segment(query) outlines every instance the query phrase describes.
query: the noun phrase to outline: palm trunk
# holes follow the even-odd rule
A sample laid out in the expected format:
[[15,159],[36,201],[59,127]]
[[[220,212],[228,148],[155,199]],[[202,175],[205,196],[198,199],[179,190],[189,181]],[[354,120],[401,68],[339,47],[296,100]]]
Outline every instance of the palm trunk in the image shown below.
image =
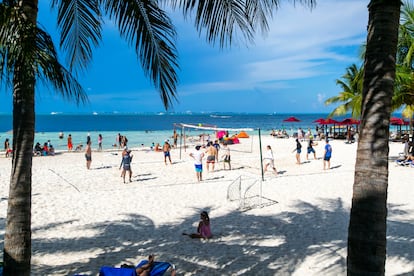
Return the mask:
[[[23,56],[16,62],[13,80],[13,154],[11,176],[10,182],[7,215],[4,245],[4,275],[30,275],[31,253],[31,199],[32,153],[34,137],[35,110],[34,107],[34,95],[35,80],[32,60],[34,59],[30,56]],[[32,1],[21,1],[20,3],[27,18],[36,26],[37,10],[37,0]],[[21,35],[21,47],[27,47],[27,45],[32,45],[35,40],[35,28],[28,28],[31,30]]]
[[387,188],[388,184],[389,124],[389,120],[391,112],[391,100],[393,93],[395,74],[395,61],[397,45],[400,10],[400,0],[372,0],[368,6],[369,12],[368,34],[364,68],[365,68],[363,91],[363,107],[361,119],[361,131],[358,145],[353,194],[348,237],[348,248],[347,267],[348,275],[384,275],[385,271],[386,249]]

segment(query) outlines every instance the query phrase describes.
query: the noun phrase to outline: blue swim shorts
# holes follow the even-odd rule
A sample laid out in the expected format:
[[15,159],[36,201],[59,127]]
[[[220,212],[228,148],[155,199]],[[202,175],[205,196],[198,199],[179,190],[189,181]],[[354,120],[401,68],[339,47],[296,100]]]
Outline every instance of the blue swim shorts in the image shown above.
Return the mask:
[[308,148],[307,151],[308,155],[310,153],[315,153],[315,150],[312,148]]
[[195,167],[195,171],[198,172],[202,172],[202,164],[197,165],[196,163]]

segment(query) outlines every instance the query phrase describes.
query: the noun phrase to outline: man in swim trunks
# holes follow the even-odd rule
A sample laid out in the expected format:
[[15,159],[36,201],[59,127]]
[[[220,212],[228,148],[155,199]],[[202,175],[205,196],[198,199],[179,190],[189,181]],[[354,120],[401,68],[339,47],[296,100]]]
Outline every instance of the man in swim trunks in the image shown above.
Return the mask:
[[203,172],[202,164],[202,160],[204,156],[204,153],[200,150],[201,146],[197,145],[195,148],[195,151],[189,154],[194,160],[194,164],[196,173],[197,180],[198,182],[202,181],[202,170]]
[[209,142],[208,145],[208,147],[206,151],[207,157],[207,162],[206,160],[207,166],[207,171],[209,171],[209,164],[213,165],[211,171],[214,171],[214,166],[216,158],[217,153],[217,149],[214,146],[212,142]]
[[90,169],[91,162],[92,160],[91,145],[91,141],[90,140],[86,146],[85,154],[86,164],[87,169]]
[[170,153],[171,147],[168,141],[169,140],[165,140],[165,142],[163,146],[164,160],[166,166],[167,164],[167,157],[169,160],[170,164],[172,164]]
[[323,169],[325,170],[327,166],[327,169],[330,169],[330,161],[332,153],[332,148],[330,144],[329,143],[329,139],[326,139],[325,151],[324,155],[323,164]]

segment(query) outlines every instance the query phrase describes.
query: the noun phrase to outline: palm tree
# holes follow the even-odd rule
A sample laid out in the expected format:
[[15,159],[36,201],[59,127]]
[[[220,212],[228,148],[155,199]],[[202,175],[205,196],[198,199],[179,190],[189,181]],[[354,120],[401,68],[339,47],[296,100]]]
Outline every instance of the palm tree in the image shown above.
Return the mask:
[[[171,4],[173,8],[181,9],[184,15],[195,13],[195,26],[200,33],[206,29],[207,41],[214,44],[218,41],[220,47],[231,46],[238,33],[246,42],[251,42],[257,30],[267,31],[267,19],[278,6],[278,0],[231,0],[225,1],[207,0],[203,1],[191,0],[174,0],[168,1],[146,0],[51,0],[52,6],[58,9],[58,25],[62,34],[60,44],[68,53],[67,59],[70,70],[80,71],[86,67],[92,58],[92,46],[98,45],[100,41],[104,14],[114,21],[123,37],[134,47],[145,73],[157,88],[166,110],[176,98],[177,74],[178,65],[175,44],[176,33],[171,21],[157,3]],[[74,98],[81,102],[87,99],[82,89],[68,71],[59,64],[50,37],[37,26],[38,0],[5,0],[0,3],[0,47],[1,81],[4,75],[8,76],[9,84],[13,86],[13,162],[10,183],[4,251],[4,275],[30,275],[31,241],[31,176],[35,113],[34,108],[35,85],[37,80],[42,78],[51,83],[69,99]],[[297,0],[293,2],[314,4],[315,0]]]
[[87,99],[81,87],[69,72],[58,62],[55,49],[51,39],[44,31],[36,26],[36,13],[33,6],[29,6],[23,0],[20,7],[16,1],[5,1],[0,6],[0,62],[1,81],[13,86],[13,154],[7,215],[7,222],[5,234],[4,251],[5,275],[29,275],[30,269],[31,243],[31,174],[35,116],[34,103],[34,94],[36,79],[50,83],[53,87],[65,97],[74,98],[78,102],[83,102]]
[[368,6],[369,13],[368,32],[364,66],[364,73],[360,138],[358,144],[352,203],[348,233],[348,246],[347,267],[348,275],[384,275],[385,271],[386,249],[387,188],[388,184],[389,122],[391,112],[391,100],[393,95],[394,87],[399,20],[401,0],[371,0]]
[[363,66],[358,67],[356,64],[353,64],[347,68],[347,72],[342,76],[342,80],[338,79],[336,80],[336,84],[340,86],[344,90],[338,94],[340,95],[329,98],[325,101],[325,104],[328,105],[340,102],[342,102],[345,104],[340,105],[333,110],[328,116],[328,117],[344,115],[350,111],[353,118],[359,118],[361,113],[362,103],[362,95],[363,73]]

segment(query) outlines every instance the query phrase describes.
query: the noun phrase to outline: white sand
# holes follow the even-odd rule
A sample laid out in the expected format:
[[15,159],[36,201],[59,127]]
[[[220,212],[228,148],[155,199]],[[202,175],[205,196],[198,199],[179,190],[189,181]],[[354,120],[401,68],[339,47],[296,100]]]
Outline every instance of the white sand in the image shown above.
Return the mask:
[[[135,149],[132,165],[134,175],[132,183],[123,184],[119,174],[120,152],[93,152],[92,170],[86,170],[83,153],[65,153],[50,157],[34,157],[33,162],[32,248],[32,275],[72,275],[76,273],[97,275],[101,266],[119,266],[124,263],[135,264],[150,254],[157,254],[156,259],[175,263],[179,275],[346,275],[347,232],[352,194],[353,176],[357,144],[346,144],[340,140],[331,142],[333,149],[332,170],[323,171],[322,159],[306,161],[306,142],[303,142],[302,165],[295,165],[295,140],[263,137],[262,146],[271,145],[275,155],[279,177],[267,171],[262,187],[262,199],[254,197],[244,201],[247,210],[240,209],[240,201],[227,201],[228,186],[241,176],[242,190],[257,181],[246,196],[258,195],[260,191],[260,163],[258,137],[254,135],[252,144],[250,139],[242,139],[240,144],[231,146],[233,171],[223,170],[223,163],[216,164],[216,171],[208,174],[204,165],[204,181],[197,184],[192,160],[188,155],[189,151],[180,153],[177,148],[172,151],[173,165],[164,165],[162,153]],[[397,166],[390,160],[388,207],[388,239],[386,275],[414,274],[414,195],[413,182],[414,168]],[[0,156],[0,246],[2,251],[3,245],[11,161]],[[209,240],[192,240],[180,233],[194,231],[201,210],[208,210],[215,238]],[[396,158],[404,146],[399,143],[390,143],[390,158]],[[316,145],[317,157],[322,158],[324,141]]]

